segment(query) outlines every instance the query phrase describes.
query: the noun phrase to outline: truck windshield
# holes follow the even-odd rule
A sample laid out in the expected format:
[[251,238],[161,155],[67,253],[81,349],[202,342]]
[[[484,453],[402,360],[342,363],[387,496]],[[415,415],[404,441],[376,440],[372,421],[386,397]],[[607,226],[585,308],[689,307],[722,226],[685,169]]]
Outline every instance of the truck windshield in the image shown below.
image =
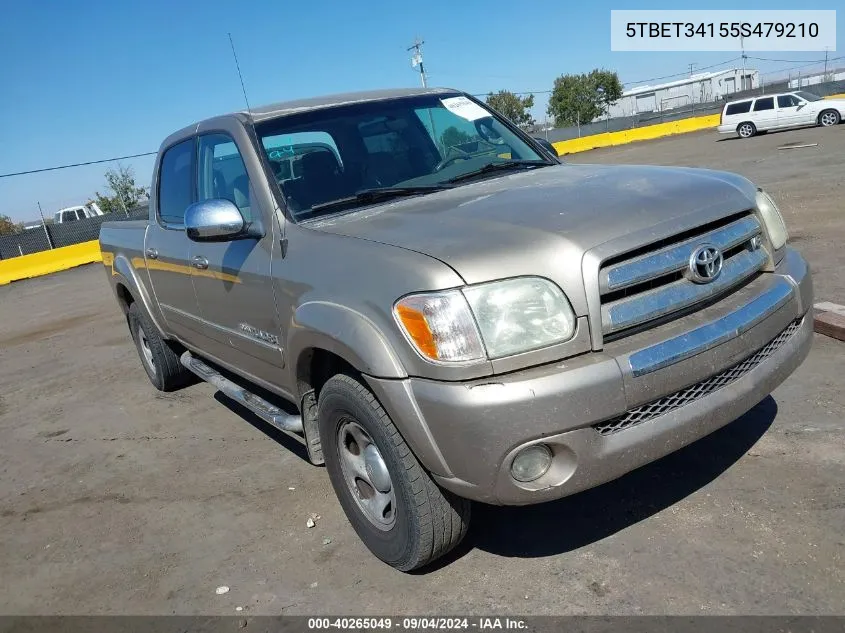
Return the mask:
[[[423,195],[483,178],[495,177],[508,173],[509,169],[531,169],[553,164],[548,158],[542,156],[489,110],[459,92],[398,98],[331,107],[281,117],[257,124],[256,129],[264,151],[290,209],[299,220],[332,213],[337,207],[333,202],[344,201],[343,208],[369,205],[402,195]],[[498,165],[495,169],[485,168],[492,164]]]

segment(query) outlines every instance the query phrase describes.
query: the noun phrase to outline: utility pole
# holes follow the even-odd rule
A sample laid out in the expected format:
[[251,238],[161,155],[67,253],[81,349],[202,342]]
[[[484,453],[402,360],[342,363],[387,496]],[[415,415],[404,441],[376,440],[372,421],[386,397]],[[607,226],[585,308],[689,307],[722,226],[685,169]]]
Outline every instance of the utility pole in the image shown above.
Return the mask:
[[828,81],[828,61],[829,47],[825,47],[825,58],[824,73],[823,78],[824,76],[824,81]]
[[416,37],[414,42],[411,46],[407,48],[407,51],[413,51],[411,58],[411,65],[415,68],[419,68],[420,75],[423,88],[427,87],[427,80],[423,62],[422,52],[421,48],[424,43],[424,41]]
[[[745,83],[746,71],[746,59],[747,57],[744,50],[744,37],[740,36],[741,49],[742,65],[742,72],[740,84],[742,90],[746,89]],[[748,87],[751,88],[751,86]]]
[[693,73],[694,66],[697,65],[694,63],[690,63],[688,64],[689,68],[689,76],[692,77]]

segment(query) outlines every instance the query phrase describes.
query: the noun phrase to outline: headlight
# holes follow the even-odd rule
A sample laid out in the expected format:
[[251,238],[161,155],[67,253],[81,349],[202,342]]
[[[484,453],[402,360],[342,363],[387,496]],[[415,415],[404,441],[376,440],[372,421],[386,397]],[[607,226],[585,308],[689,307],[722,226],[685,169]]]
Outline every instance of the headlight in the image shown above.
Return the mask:
[[563,292],[553,282],[540,278],[518,278],[465,287],[461,292],[457,290],[408,296],[397,302],[394,311],[397,321],[409,339],[423,356],[436,361],[466,361],[484,358],[494,359],[545,347],[571,339],[575,331],[575,315]]
[[774,250],[778,250],[784,246],[788,238],[787,230],[783,218],[776,205],[769,195],[765,193],[762,189],[758,189],[756,196],[756,206],[759,213],[764,222],[770,241]]
[[477,327],[474,321],[465,297],[457,290],[411,295],[400,300],[394,307],[394,316],[408,339],[422,356],[433,361],[460,362],[484,359],[484,350]]

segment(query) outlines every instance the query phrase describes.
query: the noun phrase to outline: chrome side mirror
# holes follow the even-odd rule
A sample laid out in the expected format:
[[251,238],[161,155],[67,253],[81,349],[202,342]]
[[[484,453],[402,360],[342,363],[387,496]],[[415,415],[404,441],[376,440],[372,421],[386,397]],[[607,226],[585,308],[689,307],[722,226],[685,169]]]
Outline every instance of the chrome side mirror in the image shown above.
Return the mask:
[[194,203],[187,208],[185,214],[185,227],[188,238],[196,242],[209,241],[226,241],[238,238],[244,234],[245,224],[243,216],[237,206],[229,200],[223,199],[211,199]]

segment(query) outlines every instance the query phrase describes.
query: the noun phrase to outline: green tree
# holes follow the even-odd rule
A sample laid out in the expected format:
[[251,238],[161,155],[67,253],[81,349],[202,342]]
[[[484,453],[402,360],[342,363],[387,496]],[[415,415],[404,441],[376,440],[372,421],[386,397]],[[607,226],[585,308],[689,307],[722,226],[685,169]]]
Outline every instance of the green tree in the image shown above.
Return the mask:
[[473,139],[470,135],[460,130],[456,126],[451,126],[445,129],[440,139],[441,145],[445,148],[453,147],[468,142]]
[[16,223],[8,216],[4,215],[0,215],[0,235],[11,235],[22,231],[23,227],[22,223]]
[[112,195],[105,195],[95,192],[95,201],[104,213],[121,212],[128,211],[137,206],[139,202],[149,197],[147,188],[136,186],[134,171],[131,167],[125,167],[119,164],[116,170],[109,169],[105,174],[106,184]]
[[609,107],[622,97],[623,88],[616,72],[600,69],[595,69],[588,74],[570,75],[562,75],[555,80],[547,111],[554,119],[556,125],[562,126],[588,123],[606,113]]
[[524,128],[534,125],[535,121],[531,115],[529,110],[534,106],[534,94],[523,97],[519,97],[510,91],[500,90],[497,94],[489,93],[486,98],[486,104],[510,120],[519,127]]

